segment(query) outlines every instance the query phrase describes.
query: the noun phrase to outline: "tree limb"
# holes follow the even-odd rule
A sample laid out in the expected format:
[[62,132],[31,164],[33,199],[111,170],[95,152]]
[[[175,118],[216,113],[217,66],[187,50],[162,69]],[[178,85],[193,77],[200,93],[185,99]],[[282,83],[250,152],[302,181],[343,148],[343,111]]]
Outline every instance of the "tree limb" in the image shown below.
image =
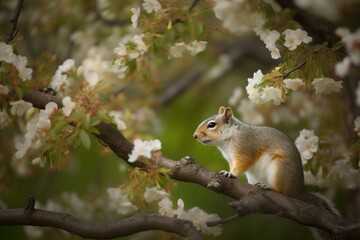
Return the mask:
[[[242,216],[250,213],[275,214],[287,218],[302,224],[319,228],[331,232],[344,239],[355,240],[360,236],[360,225],[355,224],[318,207],[298,199],[287,197],[275,191],[261,190],[254,186],[234,179],[226,178],[216,172],[206,169],[195,163],[191,157],[185,157],[179,161],[175,161],[162,156],[157,158],[154,156],[151,160],[159,166],[167,168],[170,172],[170,175],[173,179],[197,184],[236,199],[242,199],[238,202],[233,204],[234,207]],[[133,146],[116,128],[109,124],[102,123],[96,126],[100,133],[99,138],[112,149],[115,154],[127,162]],[[45,93],[36,91],[23,94],[23,98],[26,102],[31,100],[34,106],[45,107],[46,102],[43,102],[44,97],[39,97],[39,102],[37,95],[41,95]],[[147,167],[137,161],[129,164],[135,167],[141,166],[142,167]],[[61,102],[58,97],[48,96],[55,102]]]
[[37,209],[33,209],[29,214],[27,209],[0,209],[0,225],[23,225],[32,226],[51,227],[61,229],[84,238],[101,239],[108,239],[126,236],[144,231],[153,230],[160,230],[177,234],[190,239],[199,240],[203,239],[201,233],[193,226],[191,221],[179,219],[158,215],[148,215],[132,217],[119,221],[100,223],[85,221],[66,213]]

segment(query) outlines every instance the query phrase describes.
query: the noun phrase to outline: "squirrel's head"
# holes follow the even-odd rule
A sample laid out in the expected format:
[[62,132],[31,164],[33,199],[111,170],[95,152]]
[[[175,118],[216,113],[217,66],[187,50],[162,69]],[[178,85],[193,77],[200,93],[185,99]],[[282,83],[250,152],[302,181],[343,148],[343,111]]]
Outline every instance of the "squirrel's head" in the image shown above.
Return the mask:
[[229,107],[226,108],[222,106],[219,109],[218,114],[211,117],[202,122],[197,128],[194,133],[193,137],[204,144],[213,145],[217,146],[223,141],[226,136],[230,126],[232,126],[234,121],[233,116],[232,109]]

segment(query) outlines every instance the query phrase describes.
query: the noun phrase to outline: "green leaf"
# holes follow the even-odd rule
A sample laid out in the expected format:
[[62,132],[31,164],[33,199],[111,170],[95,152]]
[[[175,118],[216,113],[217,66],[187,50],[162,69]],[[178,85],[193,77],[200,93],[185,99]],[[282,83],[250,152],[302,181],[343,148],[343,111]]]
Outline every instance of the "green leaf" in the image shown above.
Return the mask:
[[83,125],[84,123],[84,128],[87,129],[89,128],[91,119],[89,114],[86,114],[82,119]]
[[194,33],[196,38],[200,37],[203,32],[204,29],[202,23],[200,22],[194,22],[193,27]]
[[86,130],[81,129],[79,135],[80,139],[82,143],[86,149],[90,149],[91,143],[90,135],[85,131]]
[[57,138],[57,134],[65,125],[69,124],[65,121],[61,121],[59,122],[50,130],[50,134],[52,138],[57,139],[58,137]]
[[101,124],[102,119],[100,117],[94,116],[96,117],[92,117],[90,122],[90,126],[95,126],[99,124],[100,122]]

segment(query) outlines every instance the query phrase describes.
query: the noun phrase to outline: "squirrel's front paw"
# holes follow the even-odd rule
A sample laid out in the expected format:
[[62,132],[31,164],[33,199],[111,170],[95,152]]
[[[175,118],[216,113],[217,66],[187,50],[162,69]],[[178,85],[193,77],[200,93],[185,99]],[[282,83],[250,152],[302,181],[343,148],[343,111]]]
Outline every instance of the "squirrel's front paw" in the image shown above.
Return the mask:
[[222,176],[229,178],[235,178],[237,177],[230,172],[225,170],[223,170],[219,172]]

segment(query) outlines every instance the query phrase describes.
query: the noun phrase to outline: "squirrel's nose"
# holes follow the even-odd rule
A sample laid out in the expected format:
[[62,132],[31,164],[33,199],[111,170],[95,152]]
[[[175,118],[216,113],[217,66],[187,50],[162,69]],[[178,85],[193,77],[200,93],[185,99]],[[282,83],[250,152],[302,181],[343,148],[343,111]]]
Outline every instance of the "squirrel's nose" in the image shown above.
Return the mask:
[[196,140],[197,138],[197,134],[195,133],[194,132],[193,136]]

